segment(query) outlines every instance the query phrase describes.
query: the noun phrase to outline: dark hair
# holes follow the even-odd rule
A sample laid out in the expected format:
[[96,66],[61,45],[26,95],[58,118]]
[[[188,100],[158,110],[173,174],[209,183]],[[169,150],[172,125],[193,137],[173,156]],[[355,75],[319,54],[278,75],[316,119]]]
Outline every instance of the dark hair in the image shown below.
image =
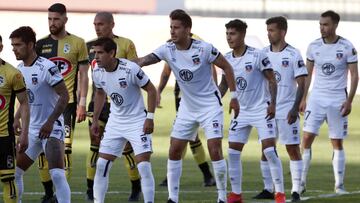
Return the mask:
[[0,34],[0,42],[2,42],[2,36]]
[[266,25],[275,24],[276,24],[276,25],[278,29],[287,31],[288,26],[287,23],[287,19],[283,16],[275,16],[277,17],[272,17],[266,20]]
[[66,14],[66,8],[64,4],[58,3],[56,3],[52,5],[48,8],[49,13],[50,12],[55,12],[61,14],[61,15]]
[[321,17],[330,17],[332,21],[336,24],[338,24],[340,20],[340,15],[332,10],[328,10],[321,14]]
[[243,21],[238,19],[235,19],[230,21],[226,24],[225,25],[226,29],[234,28],[237,30],[235,31],[242,32],[246,32],[247,26],[246,22]]
[[112,13],[108,12],[105,12],[104,11],[96,13],[96,16],[94,17],[100,17],[104,18],[107,22],[112,23],[114,22],[114,19]]
[[190,16],[183,10],[179,9],[176,9],[171,12],[169,16],[171,20],[177,20],[181,21],[181,22],[185,27],[190,28],[192,27],[192,20]]
[[94,41],[93,46],[102,46],[105,51],[105,52],[109,53],[110,51],[114,50],[116,54],[116,52],[117,46],[115,42],[110,38],[106,37],[102,37],[98,38],[98,39]]
[[31,27],[27,26],[22,26],[15,30],[11,33],[9,38],[19,38],[24,42],[27,44],[30,44],[28,43],[33,42],[35,46],[36,40],[36,34]]

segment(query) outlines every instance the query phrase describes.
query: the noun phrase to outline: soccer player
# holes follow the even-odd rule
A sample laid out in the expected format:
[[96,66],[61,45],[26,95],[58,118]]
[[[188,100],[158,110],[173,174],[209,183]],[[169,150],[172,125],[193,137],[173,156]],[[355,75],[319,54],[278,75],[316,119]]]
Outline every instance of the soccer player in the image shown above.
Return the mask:
[[[315,138],[319,133],[319,128],[326,119],[329,129],[329,136],[333,149],[333,158],[332,162],[335,181],[335,193],[340,194],[347,193],[344,187],[345,163],[345,154],[343,146],[343,141],[346,137],[348,132],[348,116],[351,111],[351,105],[357,88],[358,80],[358,71],[357,54],[356,50],[350,41],[336,34],[336,30],[340,20],[340,16],[335,12],[330,10],[321,14],[320,21],[320,26],[321,38],[315,40],[308,46],[307,55],[307,67],[309,75],[306,80],[304,97],[301,103],[300,110],[306,109],[304,115],[305,120],[303,129],[304,133],[303,138],[303,167],[301,179],[301,191],[305,193],[306,178],[310,164],[311,156],[311,146]],[[315,68],[315,78],[311,93],[306,104],[306,95],[312,79],[312,73]],[[348,72],[350,72],[351,78],[350,91],[347,93],[347,84]]]
[[[3,184],[3,199],[4,203],[17,203],[18,199],[18,194],[16,185],[14,181],[15,177],[15,131],[19,136],[17,146],[18,153],[24,153],[28,146],[28,132],[30,112],[29,107],[28,100],[26,92],[26,88],[23,77],[20,71],[15,68],[11,65],[0,58],[0,151],[1,155],[0,168],[0,179]],[[17,121],[21,118],[15,118],[14,117],[15,97],[17,98],[20,104],[20,109],[22,109],[21,120],[21,126],[19,122],[13,122],[17,119]],[[2,38],[0,35],[0,52],[2,52],[3,47]]]
[[[136,48],[134,44],[131,40],[114,34],[113,29],[115,25],[113,15],[108,12],[100,12],[96,14],[94,21],[94,25],[97,37],[108,37],[114,40],[117,46],[117,49],[115,57],[119,58],[123,58],[131,60],[137,58]],[[136,164],[134,152],[129,142],[128,142],[123,152],[124,159],[123,159],[129,175],[132,186],[131,193],[128,199],[130,201],[138,201],[140,197],[141,191],[140,176]],[[89,152],[87,156],[87,199],[91,201],[93,198],[93,190],[94,178],[96,170],[96,162],[98,157],[100,141],[99,137],[90,136],[91,144]],[[105,125],[107,122],[110,110],[109,111],[110,104],[106,99],[102,112],[99,118],[100,124],[100,133],[102,136]],[[91,68],[95,67],[96,61],[94,58],[94,51],[92,48],[93,44],[96,40],[96,39],[87,43],[89,54],[89,58],[91,62]],[[89,121],[89,131],[92,123],[91,119],[94,109],[94,90],[88,107]],[[97,89],[93,84],[93,90]]]
[[[302,161],[299,144],[300,144],[300,138],[299,107],[304,91],[305,79],[307,75],[307,71],[300,52],[285,41],[285,37],[287,32],[287,19],[281,16],[277,16],[266,20],[267,29],[270,45],[264,49],[272,64],[277,84],[276,114],[275,118],[277,135],[280,143],[285,145],[290,159],[290,169],[292,182],[291,197],[291,201],[294,202],[300,201],[300,195],[299,195],[302,166]],[[265,189],[255,197],[255,199],[274,198],[273,193],[273,184],[270,170],[270,166],[263,153],[260,163]]]
[[[276,148],[275,121],[277,86],[273,70],[269,59],[263,51],[247,46],[244,42],[246,32],[247,24],[239,19],[229,21],[225,26],[227,41],[232,51],[228,52],[225,57],[234,69],[236,84],[237,95],[240,106],[240,112],[238,117],[234,117],[231,122],[229,132],[229,147],[228,152],[229,174],[232,191],[228,196],[228,203],[234,203],[243,202],[242,197],[242,170],[241,155],[244,145],[247,143],[252,127],[256,127],[259,135],[259,139],[262,145],[262,150],[269,163],[276,193],[275,198],[276,203],[285,203],[285,199],[283,178],[281,162],[277,155]],[[229,84],[224,75],[219,86],[222,97],[226,92]]]
[[[64,112],[64,120],[66,133],[65,142],[65,165],[66,175],[69,180],[71,175],[72,165],[72,160],[71,156],[72,152],[72,143],[74,134],[75,122],[80,122],[86,120],[86,99],[88,87],[88,68],[89,64],[87,51],[85,41],[81,38],[67,32],[65,26],[67,19],[66,6],[59,3],[55,3],[48,8],[48,22],[50,34],[37,42],[36,49],[38,55],[49,59],[55,63],[61,72],[70,97],[69,102]],[[45,190],[45,194],[43,198],[44,203],[54,198],[53,195],[53,184],[50,177],[48,165],[44,153],[41,153],[38,160],[38,167],[41,181]],[[76,95],[77,88],[80,90],[80,100],[78,103]],[[78,82],[78,77],[80,86],[77,87]]]
[[[62,112],[64,111],[69,99],[69,96],[64,81],[58,68],[53,62],[43,57],[38,56],[35,51],[35,42],[36,44],[35,32],[29,27],[24,26],[13,31],[10,36],[13,51],[17,60],[24,61],[18,65],[18,68],[24,76],[30,107],[29,142],[28,149],[23,153],[18,153],[16,162],[17,164],[15,175],[16,182],[19,192],[19,201],[20,203],[24,189],[23,176],[26,170],[31,166],[43,150],[48,161],[49,171],[56,190],[57,199],[59,203],[70,203],[70,188],[66,179],[64,167],[64,145],[65,131]],[[23,110],[21,107],[17,112],[23,117]]]
[[[144,66],[156,63],[162,60],[167,62],[175,75],[176,78],[182,91],[182,97],[177,115],[172,129],[167,170],[168,189],[169,193],[168,203],[179,202],[179,186],[182,169],[182,154],[189,140],[195,140],[197,130],[200,125],[204,129],[207,140],[209,153],[212,161],[218,194],[217,202],[226,202],[226,193],[227,171],[226,162],[223,157],[221,144],[223,135],[222,129],[223,125],[223,110],[219,91],[212,78],[211,67],[212,63],[224,70],[231,92],[235,94],[235,84],[233,71],[230,65],[219,51],[210,44],[203,41],[195,40],[190,37],[192,22],[191,17],[183,10],[178,9],[170,12],[170,27],[171,41],[164,44],[150,54],[138,59],[137,62],[140,66]],[[237,116],[239,109],[239,104],[235,95],[230,101],[230,110],[235,110],[235,116]]]
[[[94,99],[94,112],[92,126],[91,125],[92,136],[99,136],[99,117],[101,112],[107,95],[111,99],[109,119],[106,126],[104,135],[100,143],[99,156],[96,166],[97,168],[94,183],[94,203],[103,203],[107,189],[109,180],[109,174],[113,161],[121,154],[128,140],[133,147],[135,152],[137,165],[141,178],[141,185],[144,199],[144,203],[154,203],[155,185],[150,162],[150,158],[152,151],[152,138],[151,134],[154,128],[154,124],[153,120],[156,102],[156,90],[151,82],[138,65],[126,59],[120,58],[115,58],[117,46],[115,42],[110,38],[99,38],[93,43],[93,47],[97,64],[93,71],[93,78],[96,88]],[[146,111],[141,92],[141,88],[147,92],[148,107]]]

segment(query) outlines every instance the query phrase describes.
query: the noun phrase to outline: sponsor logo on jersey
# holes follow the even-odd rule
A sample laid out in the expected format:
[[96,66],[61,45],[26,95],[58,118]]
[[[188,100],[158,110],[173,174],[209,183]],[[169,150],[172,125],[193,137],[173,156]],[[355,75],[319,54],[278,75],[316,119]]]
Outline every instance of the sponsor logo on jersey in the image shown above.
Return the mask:
[[53,57],[48,59],[50,60],[57,65],[58,68],[61,72],[62,76],[66,76],[73,68],[70,62],[66,59],[62,57]]
[[278,84],[281,80],[281,75],[278,71],[274,71],[275,78]]
[[34,93],[29,89],[27,89],[28,99],[29,99],[29,103],[33,103],[35,98],[34,97]]
[[267,123],[267,127],[269,128],[273,128],[273,124],[271,123]]
[[336,53],[336,57],[339,61],[340,60],[343,58],[343,53]]
[[186,69],[182,69],[179,73],[180,78],[184,81],[191,81],[193,77],[193,74],[190,70]]
[[70,52],[71,48],[70,44],[66,43],[64,45],[63,51],[66,55],[67,54]]
[[194,65],[196,65],[200,64],[200,59],[198,55],[193,55],[192,58],[192,62],[193,60]]
[[283,60],[282,63],[282,67],[286,68],[287,67],[289,66],[289,60]]
[[241,77],[237,77],[236,80],[236,84],[239,90],[243,90],[246,89],[247,85],[247,82],[245,78]]
[[127,88],[128,86],[127,82],[125,78],[120,78],[119,81],[120,87],[123,88]]
[[5,82],[5,78],[4,77],[0,75],[0,87],[2,87],[3,86]]
[[13,168],[14,168],[14,157],[12,155],[8,155],[7,158],[7,168],[10,168],[8,169]]
[[326,75],[330,75],[335,72],[335,68],[336,69],[334,65],[330,63],[326,63],[322,65],[322,72]]
[[2,95],[0,95],[0,110],[3,110],[5,108],[6,102],[6,98]]
[[136,76],[137,76],[138,79],[141,80],[143,79],[145,73],[140,69]]
[[147,142],[148,139],[147,138],[146,134],[142,134],[144,135],[141,135],[141,141],[143,142]]
[[120,94],[116,93],[112,93],[110,96],[111,100],[113,101],[115,105],[120,106],[122,105],[124,100],[122,96]]
[[298,68],[304,67],[305,65],[304,61],[303,60],[299,60],[298,63]]
[[214,47],[212,47],[211,54],[215,56],[218,55],[218,50]]
[[355,55],[357,55],[357,52],[355,48],[352,49],[352,54]]
[[263,59],[262,62],[263,66],[265,66],[265,67],[269,65],[270,63],[270,61],[268,57],[267,57]]
[[245,65],[245,69],[247,72],[251,72],[252,70],[252,66],[251,62],[247,62]]

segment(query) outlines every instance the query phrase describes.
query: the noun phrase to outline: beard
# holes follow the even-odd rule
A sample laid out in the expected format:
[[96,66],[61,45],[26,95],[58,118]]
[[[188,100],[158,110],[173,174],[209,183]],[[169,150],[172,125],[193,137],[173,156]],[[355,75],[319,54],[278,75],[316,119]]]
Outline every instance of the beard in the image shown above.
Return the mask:
[[64,28],[66,26],[63,25],[59,27],[52,26],[49,28],[50,32],[52,35],[56,35],[60,33]]

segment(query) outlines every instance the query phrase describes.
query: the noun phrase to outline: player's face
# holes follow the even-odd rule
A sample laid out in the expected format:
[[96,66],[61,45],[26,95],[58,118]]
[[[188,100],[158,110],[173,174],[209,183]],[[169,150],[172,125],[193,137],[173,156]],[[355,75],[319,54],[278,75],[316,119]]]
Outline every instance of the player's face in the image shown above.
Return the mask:
[[52,35],[56,35],[65,30],[65,25],[67,21],[67,19],[66,15],[61,15],[60,13],[54,12],[48,12],[48,22],[49,30]]
[[111,37],[112,33],[112,30],[114,26],[114,23],[112,22],[107,21],[107,20],[100,16],[96,16],[94,20],[94,26],[96,33],[98,37]]
[[114,57],[114,51],[106,52],[102,46],[95,46],[93,47],[95,56],[96,63],[97,63],[99,67],[107,69],[107,68],[111,68],[110,65]]
[[28,59],[26,58],[30,55],[30,51],[34,48],[33,47],[32,43],[27,44],[20,39],[22,38],[11,38],[11,44],[13,47],[13,51],[17,60],[23,60]]
[[180,43],[185,41],[190,35],[190,33],[191,29],[184,26],[181,22],[182,21],[176,20],[172,20],[171,18],[170,23],[170,28],[171,40],[175,43]]
[[277,25],[278,24],[273,23],[268,25],[267,26],[267,33],[270,44],[275,44],[279,43],[282,37],[282,33],[283,31],[278,28]]
[[324,38],[326,38],[330,36],[335,35],[336,30],[337,26],[337,24],[332,21],[330,17],[321,17],[320,20],[320,28],[321,36]]
[[226,37],[228,44],[231,49],[236,49],[240,47],[240,46],[244,44],[244,41],[245,33],[237,31],[235,28],[230,28],[226,30]]

